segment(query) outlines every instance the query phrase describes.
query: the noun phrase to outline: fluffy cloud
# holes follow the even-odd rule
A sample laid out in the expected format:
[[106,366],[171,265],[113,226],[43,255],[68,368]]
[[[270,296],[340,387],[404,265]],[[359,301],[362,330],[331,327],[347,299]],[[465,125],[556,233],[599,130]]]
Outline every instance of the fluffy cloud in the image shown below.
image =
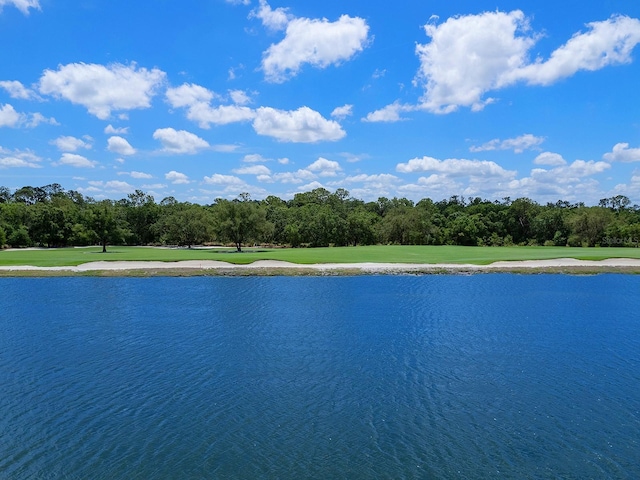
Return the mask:
[[165,178],[173,184],[186,184],[190,183],[188,176],[182,173],[175,171],[171,171],[165,174]]
[[598,182],[590,177],[604,172],[611,168],[610,164],[606,162],[576,160],[568,165],[562,165],[548,170],[540,168],[533,169],[528,177],[512,180],[508,184],[504,194],[509,195],[516,191],[519,196],[525,196],[535,198],[545,198],[551,201],[560,198],[567,200],[578,199],[585,202],[585,192],[598,192]]
[[346,105],[339,107],[336,108],[332,111],[331,116],[336,119],[341,120],[349,116],[353,115],[353,105],[347,104]]
[[134,109],[150,108],[152,98],[165,80],[165,73],[155,68],[151,70],[139,68],[134,64],[127,65],[115,64],[107,66],[96,64],[73,63],[59,67],[57,71],[45,70],[39,82],[39,89],[40,93],[65,99],[73,103],[86,107],[90,113],[103,120],[108,119],[112,111],[126,111]]
[[130,171],[132,172],[118,172],[117,175],[127,175],[131,177],[131,178],[140,179],[149,179],[153,178],[153,175],[147,173],[135,171]]
[[500,178],[512,178],[516,175],[515,171],[506,170],[495,162],[487,161],[460,159],[453,159],[439,160],[426,156],[421,158],[415,158],[406,163],[399,163],[396,167],[397,171],[403,173],[428,172],[434,172],[454,177],[461,176],[474,176]]
[[108,139],[108,150],[115,153],[127,156],[136,154],[136,149],[131,146],[127,140],[122,137],[118,136],[113,136]]
[[[253,110],[248,107],[237,104],[213,106],[210,104],[214,100],[222,100],[222,97],[201,86],[193,84],[184,84],[179,87],[173,88],[169,88],[166,93],[167,100],[172,107],[177,108],[187,108],[187,119],[195,122],[202,128],[208,129],[211,124],[217,125],[221,125],[252,120],[255,116]],[[240,95],[237,90],[230,92],[231,100],[237,103],[249,101],[246,95]]]
[[422,100],[424,108],[437,113],[447,113],[455,110],[461,105],[480,109],[486,100],[481,99],[484,93],[499,86],[501,75],[523,65],[528,51],[535,44],[535,38],[524,34],[530,30],[528,20],[520,10],[507,13],[497,11],[473,15],[451,17],[441,25],[427,24],[424,28],[426,33],[431,39],[430,43],[416,46],[416,51],[421,63],[418,79],[424,82],[426,91]]
[[398,184],[402,181],[393,174],[359,174],[357,175],[349,176],[343,179],[343,184],[348,185],[356,184],[360,186],[349,188],[350,193],[356,198],[365,199],[375,199],[383,196],[396,195]]
[[24,121],[24,115],[17,112],[11,104],[0,105],[0,127],[15,127]]
[[233,173],[240,175],[270,175],[271,173],[270,169],[263,165],[254,165],[250,166],[247,166],[236,169],[233,170]]
[[28,16],[29,10],[31,8],[38,10],[40,10],[39,0],[0,0],[0,13],[5,5],[13,5],[23,13]]
[[17,150],[11,151],[0,147],[0,169],[9,168],[41,168],[39,162],[42,160],[30,151],[23,151]]
[[556,153],[550,152],[543,152],[537,156],[534,160],[534,164],[538,165],[559,166],[566,165],[566,160],[560,155]]
[[211,185],[226,186],[243,186],[247,184],[244,181],[238,177],[234,176],[219,174],[214,174],[208,177],[206,175],[204,178],[204,183]]
[[105,134],[114,135],[121,135],[128,134],[128,127],[124,127],[116,128],[109,124],[106,128],[105,126],[104,132]]
[[332,177],[337,176],[342,169],[338,162],[329,160],[321,157],[314,162],[308,166],[307,165],[307,170],[313,172],[319,176],[324,177]]
[[36,113],[29,114],[27,118],[25,123],[26,127],[30,128],[34,128],[43,123],[56,126],[60,125],[54,117],[49,118],[46,117],[40,113],[36,112]]
[[606,66],[631,62],[631,50],[640,42],[640,20],[617,15],[605,21],[589,23],[587,33],[576,33],[567,43],[553,52],[548,60],[537,59],[534,63],[529,61],[529,53],[540,36],[531,31],[529,20],[520,10],[509,12],[487,12],[477,15],[456,16],[439,25],[429,23],[424,28],[431,40],[428,44],[415,46],[421,64],[417,79],[425,88],[421,107],[435,113],[449,113],[463,105],[477,111],[495,99],[484,97],[485,93],[505,87],[521,81],[533,85],[549,85],[559,80],[570,76],[581,70],[596,70]]
[[344,183],[370,183],[383,185],[394,184],[401,180],[396,176],[391,174],[357,174],[359,175],[349,176],[344,179]]
[[631,52],[640,41],[640,20],[624,16],[616,15],[605,21],[587,23],[588,32],[584,33],[577,33],[564,45],[553,52],[548,60],[544,61],[540,60],[505,73],[500,81],[506,85],[521,80],[533,85],[549,85],[559,80],[573,75],[579,71],[595,71],[610,65],[618,65],[632,62]]
[[74,152],[82,148],[85,149],[91,149],[92,145],[91,143],[81,139],[71,136],[61,136],[51,141],[50,144],[55,145],[60,151],[67,152]]
[[257,18],[261,20],[264,26],[271,30],[275,31],[284,30],[289,22],[294,17],[288,13],[288,8],[276,8],[274,11],[265,0],[259,0],[259,7],[251,11],[249,18]]
[[215,98],[220,98],[215,93],[199,85],[186,83],[178,87],[172,88],[167,88],[166,97],[171,106],[175,108],[189,107],[195,104],[202,103],[208,104]]
[[69,166],[77,168],[93,168],[96,166],[96,162],[90,160],[83,156],[77,154],[69,153],[63,153],[59,161],[53,164],[59,166]]
[[312,143],[322,141],[336,141],[342,139],[346,134],[339,124],[332,120],[327,120],[317,112],[307,107],[302,107],[294,111],[287,111],[279,110],[268,107],[261,107],[256,110],[256,117],[253,123],[253,127],[258,134],[274,137],[279,141],[301,143]]
[[92,191],[99,191],[103,190],[109,193],[132,193],[135,189],[133,186],[126,182],[122,181],[113,180],[108,182],[100,181],[89,181],[88,183],[93,187],[94,187]]
[[[287,184],[299,184],[316,180],[320,177],[335,177],[343,171],[338,162],[336,162],[320,157],[304,169],[300,169],[294,172],[283,172],[271,174],[266,167],[262,166],[265,170],[257,176],[258,181],[271,183],[276,182]],[[283,161],[279,163],[285,164]]]
[[36,99],[38,98],[37,94],[33,91],[25,87],[21,82],[17,81],[0,81],[0,87],[6,90],[9,94],[11,98],[22,99],[28,100],[29,99]]
[[504,140],[494,139],[480,146],[474,146],[470,147],[470,152],[476,152],[498,150],[512,150],[516,153],[521,153],[525,150],[535,148],[545,141],[544,137],[537,137],[531,134],[525,134],[518,137]]
[[229,96],[235,105],[245,105],[251,102],[251,98],[245,91],[239,90],[229,90]]
[[172,128],[165,128],[161,129],[157,129],[153,134],[153,138],[160,141],[162,143],[164,152],[175,154],[194,154],[202,150],[209,148],[210,146],[206,141],[194,134],[187,131],[181,130],[178,131]]
[[307,169],[300,169],[294,172],[285,172],[273,174],[271,177],[267,178],[263,176],[259,176],[258,179],[260,181],[278,182],[288,184],[299,184],[307,181],[313,180],[317,178],[316,174]]
[[362,118],[362,121],[367,122],[395,122],[405,120],[405,118],[401,117],[401,113],[413,110],[415,108],[408,106],[399,104],[397,101],[380,109],[369,113],[366,117]]
[[263,157],[262,155],[258,154],[248,154],[243,157],[242,161],[246,163],[256,163],[265,162],[269,160],[269,159]]
[[632,162],[636,162],[640,161],[640,148],[629,148],[629,143],[617,143],[613,148],[612,152],[607,153],[603,155],[603,159],[609,162],[623,162],[627,163]]
[[285,38],[279,43],[271,45],[263,54],[262,67],[268,82],[281,83],[296,75],[304,64],[309,64],[317,68],[325,68],[331,65],[337,65],[350,59],[367,46],[369,27],[364,19],[342,15],[336,22],[330,22],[326,19],[318,19],[300,18],[290,19],[286,26]]

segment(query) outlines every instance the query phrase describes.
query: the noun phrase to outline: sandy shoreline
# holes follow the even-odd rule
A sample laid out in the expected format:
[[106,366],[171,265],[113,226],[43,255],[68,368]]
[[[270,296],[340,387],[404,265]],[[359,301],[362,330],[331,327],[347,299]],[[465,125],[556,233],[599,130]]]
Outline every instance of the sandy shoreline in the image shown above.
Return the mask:
[[206,261],[195,260],[172,262],[148,261],[99,261],[85,263],[77,266],[39,267],[26,265],[16,266],[0,266],[0,273],[8,274],[22,272],[36,274],[40,272],[80,273],[95,272],[119,272],[125,276],[128,272],[145,272],[157,275],[171,275],[172,271],[184,273],[208,272],[213,274],[217,272],[249,274],[253,273],[259,275],[266,271],[276,272],[285,275],[289,272],[294,275],[303,271],[312,274],[340,273],[369,274],[428,273],[484,272],[537,271],[583,271],[590,272],[627,271],[640,273],[640,259],[616,258],[599,261],[588,261],[569,258],[520,261],[501,261],[486,265],[440,263],[436,264],[365,263],[335,264],[335,263],[303,265],[280,261],[262,260],[246,265],[237,265],[219,261]]

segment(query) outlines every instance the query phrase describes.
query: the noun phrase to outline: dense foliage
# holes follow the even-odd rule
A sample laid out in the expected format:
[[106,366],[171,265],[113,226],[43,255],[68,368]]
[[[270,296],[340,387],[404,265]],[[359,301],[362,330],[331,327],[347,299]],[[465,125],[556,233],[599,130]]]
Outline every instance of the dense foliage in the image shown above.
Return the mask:
[[25,186],[15,191],[0,186],[0,244],[15,247],[37,246],[56,247],[101,244],[105,250],[108,244],[149,245],[155,244],[189,246],[206,243],[229,243],[240,249],[246,244],[264,244],[298,246],[330,246],[386,244],[440,245],[472,245],[637,246],[640,238],[640,208],[623,196],[602,199],[597,207],[559,201],[554,204],[541,205],[528,198],[493,201],[455,196],[438,202],[424,199],[416,203],[404,198],[380,198],[374,202],[366,202],[351,197],[345,189],[339,189],[332,193],[322,188],[297,194],[290,201],[271,196],[261,201],[252,200],[246,193],[233,200],[217,199],[209,206],[176,201],[172,196],[157,203],[153,197],[139,190],[118,201],[93,199],[74,191],[65,191],[58,183],[40,187]]

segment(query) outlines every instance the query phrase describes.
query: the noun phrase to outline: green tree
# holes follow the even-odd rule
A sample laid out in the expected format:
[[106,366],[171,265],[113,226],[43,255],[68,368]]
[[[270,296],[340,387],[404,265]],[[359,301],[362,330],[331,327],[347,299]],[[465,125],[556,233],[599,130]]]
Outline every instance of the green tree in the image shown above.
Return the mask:
[[518,244],[528,243],[533,237],[532,226],[533,219],[536,217],[540,210],[539,204],[527,198],[520,198],[513,201],[509,206],[506,212],[507,217],[506,224],[508,232],[512,237],[514,242]]
[[193,245],[201,244],[211,240],[212,236],[213,219],[209,211],[203,206],[186,203],[175,205],[171,212],[165,215],[155,224],[155,228],[159,233],[163,243],[167,243],[182,246],[187,246],[189,249]]
[[248,241],[256,241],[269,234],[273,227],[271,223],[266,220],[266,210],[256,202],[251,201],[249,193],[241,193],[238,198],[231,201],[223,199],[218,199],[214,206],[214,210],[216,218],[215,228],[219,237],[224,240],[233,242],[238,252],[242,252],[242,245]]
[[535,237],[538,244],[543,245],[547,242],[552,242],[557,246],[562,246],[566,245],[569,235],[569,228],[566,221],[568,213],[567,209],[550,206],[546,206],[541,212],[536,215],[531,224],[532,235]]
[[128,195],[126,200],[121,201],[125,212],[125,216],[131,234],[130,243],[141,245],[146,245],[152,243],[155,238],[155,230],[151,227],[157,222],[160,213],[158,205],[156,204],[153,196],[146,194],[140,190],[135,190],[135,192]]
[[569,217],[568,221],[571,231],[571,235],[568,243],[576,246],[581,245],[594,246],[602,241],[606,230],[614,221],[612,212],[608,209],[603,207],[580,207]]
[[376,243],[376,224],[379,218],[374,214],[361,205],[349,212],[346,219],[347,227],[347,234],[348,242],[353,245],[370,245]]
[[261,203],[266,212],[266,218],[273,226],[272,235],[268,242],[279,244],[290,243],[294,246],[289,240],[290,236],[287,231],[287,227],[289,226],[291,220],[290,209],[286,202],[278,197],[271,195],[264,199]]
[[87,216],[91,228],[102,247],[102,252],[106,253],[108,244],[114,244],[122,243],[126,233],[118,217],[118,213],[114,204],[109,200],[104,200],[91,206]]

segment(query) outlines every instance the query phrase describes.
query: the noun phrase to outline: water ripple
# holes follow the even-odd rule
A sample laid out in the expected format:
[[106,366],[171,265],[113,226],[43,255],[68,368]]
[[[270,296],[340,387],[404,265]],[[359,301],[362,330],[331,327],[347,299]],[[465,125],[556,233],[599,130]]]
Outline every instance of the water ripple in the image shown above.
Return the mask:
[[536,478],[640,478],[640,362],[639,279],[631,276],[480,275],[476,276],[432,276],[293,278],[149,278],[0,279],[0,478],[134,478]]

